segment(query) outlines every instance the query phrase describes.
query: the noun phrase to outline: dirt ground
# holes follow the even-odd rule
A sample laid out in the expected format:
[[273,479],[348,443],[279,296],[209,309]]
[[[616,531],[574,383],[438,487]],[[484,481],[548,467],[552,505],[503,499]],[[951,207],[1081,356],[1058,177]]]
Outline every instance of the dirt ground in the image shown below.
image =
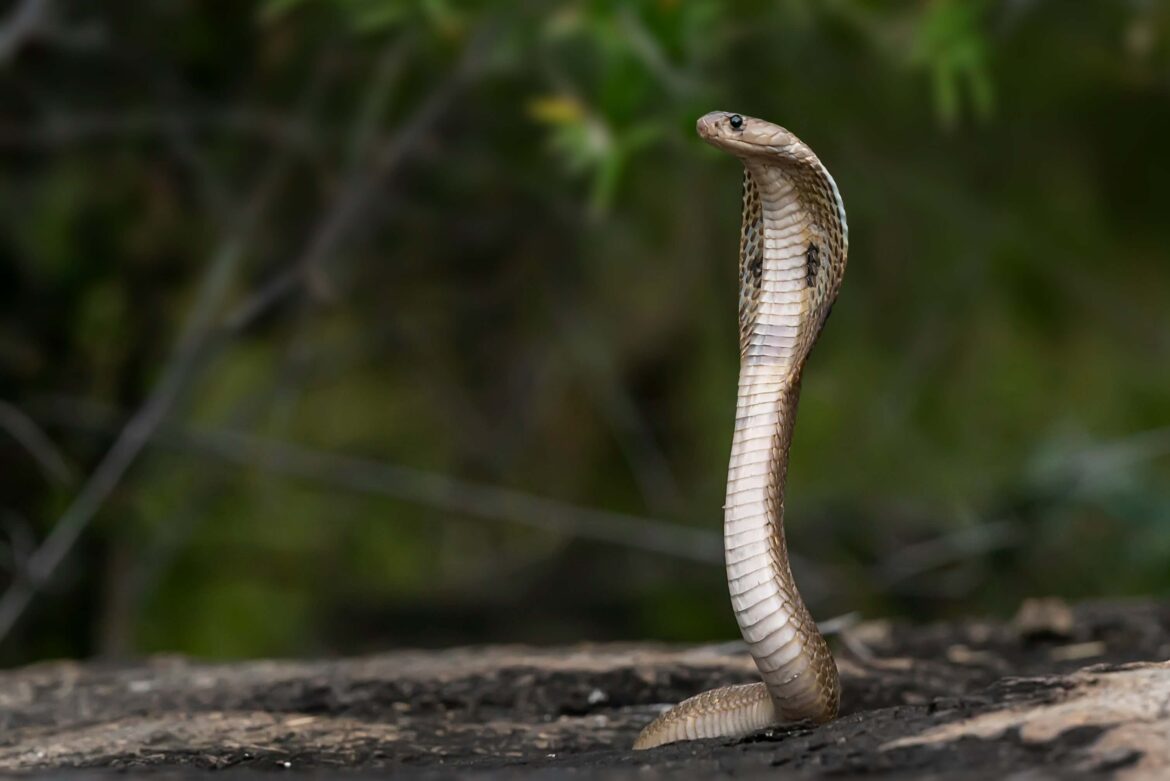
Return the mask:
[[1029,601],[1011,623],[976,621],[918,626],[884,622],[863,622],[833,638],[845,688],[841,719],[818,728],[798,726],[773,730],[739,741],[700,741],[633,753],[632,738],[666,705],[713,686],[756,679],[752,662],[737,645],[689,648],[613,644],[556,648],[490,647],[392,653],[358,659],[207,664],[176,657],[153,658],[134,665],[52,662],[0,673],[0,772],[30,771],[68,777],[140,768],[187,774],[223,769],[236,776],[265,771],[300,774],[343,769],[402,778],[493,777],[569,778],[674,777],[851,777],[878,773],[897,778],[1060,778],[1079,777],[1170,778],[1170,604],[1147,601],[1094,603],[1069,608],[1058,601]]

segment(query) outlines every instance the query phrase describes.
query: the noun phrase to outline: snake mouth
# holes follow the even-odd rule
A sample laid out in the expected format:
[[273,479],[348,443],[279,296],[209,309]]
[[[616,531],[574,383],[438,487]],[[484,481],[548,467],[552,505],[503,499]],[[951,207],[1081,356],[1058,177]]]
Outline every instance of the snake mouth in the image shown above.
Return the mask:
[[706,138],[713,134],[715,126],[721,121],[728,119],[731,115],[731,112],[719,111],[712,111],[698,118],[697,123],[697,130],[700,136]]
[[697,120],[696,129],[699,136],[710,143],[718,146],[727,134],[738,132],[731,127],[730,121],[733,116],[740,117],[742,122],[742,115],[738,115],[731,112],[713,111],[702,116]]

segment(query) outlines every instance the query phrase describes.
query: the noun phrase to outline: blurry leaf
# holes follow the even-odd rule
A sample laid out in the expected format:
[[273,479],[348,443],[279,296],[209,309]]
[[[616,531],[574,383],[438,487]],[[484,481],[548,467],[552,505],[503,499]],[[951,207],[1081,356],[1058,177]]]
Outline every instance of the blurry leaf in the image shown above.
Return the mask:
[[581,8],[575,4],[565,4],[557,11],[549,15],[542,28],[543,34],[552,40],[567,37],[576,33],[582,29],[583,23]]
[[396,25],[407,17],[411,10],[407,4],[403,3],[379,2],[375,0],[350,0],[347,4],[351,22],[355,30],[362,33],[374,33],[383,31]]
[[425,15],[434,28],[442,35],[449,38],[460,36],[464,31],[466,24],[461,15],[455,11],[448,0],[421,0],[422,9]]
[[595,213],[602,213],[608,209],[625,161],[625,155],[619,151],[605,157],[601,160],[594,177],[591,200],[591,206]]
[[982,68],[970,72],[970,85],[974,109],[979,118],[985,120],[991,117],[994,107],[994,97],[993,84],[987,70]]
[[581,122],[585,115],[585,109],[578,100],[570,96],[562,95],[554,95],[535,98],[528,103],[528,114],[540,123],[559,125]]
[[932,72],[932,81],[936,110],[944,125],[953,126],[958,118],[960,106],[959,89],[954,71],[944,63],[935,63]]
[[268,0],[262,8],[260,17],[263,22],[272,22],[282,18],[302,8],[311,6],[330,8],[339,14],[343,21],[355,32],[366,34],[382,32],[395,26],[407,19],[415,9],[415,3],[402,0],[387,2],[380,0]]
[[611,204],[623,170],[628,160],[638,151],[662,135],[662,128],[655,123],[644,123],[623,131],[619,134],[611,152],[603,159],[595,177],[591,202],[591,206],[596,214],[606,211]]
[[992,108],[992,84],[988,69],[987,49],[983,29],[987,4],[981,0],[937,0],[928,6],[919,22],[909,61],[930,71],[937,114],[945,126],[953,126],[961,116],[964,90],[969,92],[973,111],[981,119],[988,118]]
[[312,0],[267,0],[263,5],[261,9],[261,17],[262,21],[269,22],[273,21],[293,11],[298,7]]
[[655,123],[646,122],[615,132],[598,119],[588,114],[586,108],[574,98],[562,96],[536,99],[529,104],[529,114],[539,121],[552,126],[551,144],[571,173],[589,173],[592,179],[590,205],[594,213],[604,212],[610,204],[627,161],[636,152],[661,135],[661,127]]

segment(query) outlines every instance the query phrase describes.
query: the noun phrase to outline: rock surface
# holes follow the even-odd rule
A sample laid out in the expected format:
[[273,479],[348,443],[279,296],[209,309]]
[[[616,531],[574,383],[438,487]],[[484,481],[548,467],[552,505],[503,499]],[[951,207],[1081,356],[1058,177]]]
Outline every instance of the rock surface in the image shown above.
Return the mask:
[[701,741],[635,753],[629,748],[637,731],[666,705],[713,686],[756,679],[752,662],[736,645],[678,649],[645,645],[604,645],[543,649],[500,647],[401,652],[351,660],[209,664],[178,658],[156,658],[134,665],[52,662],[0,673],[0,771],[51,771],[55,776],[72,769],[265,769],[289,772],[345,768],[420,779],[476,774],[492,777],[708,777],[723,773],[750,778],[852,776],[881,772],[901,778],[981,777],[1064,778],[1076,775],[1170,779],[1170,624],[1170,605],[1147,602],[1085,604],[1071,609],[1059,602],[1029,602],[1011,624],[973,621],[916,627],[886,622],[863,622],[835,638],[845,693],[841,719],[818,728],[784,727],[740,741]]

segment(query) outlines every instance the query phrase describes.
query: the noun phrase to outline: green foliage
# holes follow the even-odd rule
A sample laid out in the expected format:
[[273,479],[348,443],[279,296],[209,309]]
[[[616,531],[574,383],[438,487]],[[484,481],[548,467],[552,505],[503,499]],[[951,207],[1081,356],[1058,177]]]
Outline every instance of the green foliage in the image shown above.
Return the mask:
[[992,87],[989,69],[986,23],[990,3],[952,0],[943,0],[931,4],[920,21],[910,56],[910,62],[926,69],[930,73],[936,106],[941,120],[951,127],[958,121],[965,91],[977,116],[988,118],[992,108]]
[[448,4],[442,0],[427,0],[386,2],[382,0],[332,0],[328,2],[317,0],[268,0],[261,8],[260,19],[266,23],[278,22],[298,11],[313,10],[323,6],[352,32],[359,35],[369,35],[382,34],[407,24],[412,21],[429,21],[445,27],[453,24],[454,16]]
[[[85,7],[76,13],[106,30],[106,45],[82,52],[53,39],[20,49],[0,72],[0,397],[39,422],[78,474],[88,474],[161,377],[218,247],[237,240],[245,250],[210,318],[218,326],[163,424],[2,652],[13,662],[48,655],[174,650],[217,656],[348,651],[402,644],[637,637],[710,638],[732,633],[718,566],[646,550],[718,528],[734,399],[739,166],[694,139],[694,118],[711,109],[732,109],[783,123],[810,143],[834,173],[849,210],[852,250],[842,297],[806,372],[787,503],[798,574],[819,617],[854,609],[919,618],[1012,609],[1022,596],[1165,592],[1170,586],[1170,316],[1166,226],[1170,123],[1165,98],[1170,16],[1164,3],[643,0],[494,3],[451,0],[266,0],[256,3]],[[0,428],[0,539],[12,576],[80,488],[46,475],[23,445]],[[431,471],[406,482],[352,474],[352,461],[289,469],[281,443]],[[647,540],[636,523],[517,509],[533,497],[672,522],[679,538]],[[482,486],[510,490],[493,508],[468,506]],[[274,289],[270,305],[254,317],[232,319]]]

